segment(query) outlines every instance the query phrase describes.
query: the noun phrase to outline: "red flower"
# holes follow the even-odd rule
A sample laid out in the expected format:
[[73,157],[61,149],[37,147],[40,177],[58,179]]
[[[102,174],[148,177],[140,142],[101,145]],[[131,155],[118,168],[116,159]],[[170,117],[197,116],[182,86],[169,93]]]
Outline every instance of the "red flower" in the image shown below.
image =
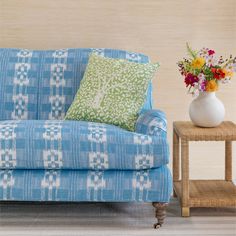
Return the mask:
[[199,79],[198,78],[198,77],[190,73],[188,73],[185,78],[185,83],[187,88],[189,85],[193,86],[196,81],[197,83]]
[[223,79],[225,76],[225,74],[221,68],[211,68],[212,74],[213,72],[213,77],[218,80]]
[[208,54],[211,55],[215,54],[215,51],[213,50],[208,50]]

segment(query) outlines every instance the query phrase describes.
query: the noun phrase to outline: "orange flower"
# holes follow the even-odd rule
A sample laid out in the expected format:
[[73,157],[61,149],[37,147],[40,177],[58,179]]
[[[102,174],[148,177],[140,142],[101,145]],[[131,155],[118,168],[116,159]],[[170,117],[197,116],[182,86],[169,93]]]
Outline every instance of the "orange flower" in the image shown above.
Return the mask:
[[209,92],[213,92],[218,90],[218,85],[216,81],[214,80],[209,80],[211,81],[207,81],[206,87],[206,91]]

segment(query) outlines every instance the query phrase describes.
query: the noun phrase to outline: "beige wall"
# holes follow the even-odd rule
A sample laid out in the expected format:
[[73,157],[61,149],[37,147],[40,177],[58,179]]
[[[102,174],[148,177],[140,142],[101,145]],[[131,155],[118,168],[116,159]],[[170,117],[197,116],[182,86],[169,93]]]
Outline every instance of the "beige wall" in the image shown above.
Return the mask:
[[[186,94],[186,90],[181,77],[178,72],[176,62],[186,54],[184,42],[189,41],[193,47],[198,48],[205,46],[215,49],[219,55],[225,56],[231,53],[236,55],[236,0],[117,0],[0,0],[0,47],[18,47],[42,49],[72,47],[97,47],[118,48],[145,53],[150,56],[153,61],[159,60],[162,66],[154,83],[155,87],[154,91],[155,107],[162,109],[167,113],[169,124],[169,138],[171,143],[172,120],[188,120],[188,106],[191,100],[191,96]],[[223,144],[216,144],[203,143],[196,145],[191,145],[191,170],[192,176],[198,178],[207,177],[212,178],[223,177]],[[236,76],[230,85],[224,85],[216,95],[224,102],[226,109],[226,119],[236,121]],[[236,158],[235,143],[233,157]],[[207,161],[207,168],[203,165]]]

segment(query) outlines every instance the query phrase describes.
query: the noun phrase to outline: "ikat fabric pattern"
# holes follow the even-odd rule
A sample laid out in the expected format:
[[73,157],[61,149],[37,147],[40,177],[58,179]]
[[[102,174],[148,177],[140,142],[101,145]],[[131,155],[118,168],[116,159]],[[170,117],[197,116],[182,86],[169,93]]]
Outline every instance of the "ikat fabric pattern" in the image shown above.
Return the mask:
[[125,170],[134,170],[147,169],[159,167],[168,163],[169,153],[169,148],[164,131],[154,135],[149,135],[145,132],[142,133],[130,132],[115,126],[98,123],[80,121],[40,120],[11,120],[9,121],[0,121],[0,169],[79,169],[102,170],[114,169]]
[[72,120],[80,120],[104,123],[116,125],[125,129],[132,131],[135,129],[135,123],[145,101],[147,94],[148,85],[153,78],[155,73],[159,67],[159,63],[144,63],[146,64],[136,63],[121,59],[108,58],[92,53],[79,89],[72,104],[66,114],[65,119]]
[[[89,56],[92,52],[106,57],[127,59],[133,62],[145,63],[149,62],[148,57],[144,55],[121,50],[109,49],[93,49],[95,48],[73,49],[45,50],[46,51],[21,49],[4,49],[3,47],[0,51],[0,120],[56,120],[64,119],[66,113],[69,107],[72,103],[75,95],[79,87],[85,71],[88,62]],[[148,90],[146,101],[143,109],[152,109],[152,86],[150,82]]]
[[144,110],[142,114],[139,115],[139,116],[136,123],[136,132],[141,133],[148,134],[146,135],[162,136],[163,138],[167,138],[167,121],[165,113],[161,111],[156,109],[157,110],[149,110],[145,112]]
[[159,202],[168,202],[172,191],[172,180],[169,169],[165,166],[155,169],[136,171],[96,171],[82,170],[78,171],[68,170],[0,170],[0,199],[4,201],[76,201],[107,201],[111,202],[115,201],[124,202],[132,201]]
[[32,53],[34,51],[25,49],[20,50],[10,49],[0,49],[0,120],[13,119],[13,120],[22,119],[36,119],[37,109],[37,93],[38,89],[37,71],[39,71],[39,52]]
[[91,49],[64,49],[43,51],[22,49],[0,49],[0,201],[122,201],[168,202],[172,191],[172,182],[170,172],[167,166],[169,155],[169,149],[166,137],[166,120],[164,114],[158,111],[146,111],[152,109],[152,83],[149,84],[146,101],[136,125],[136,132],[129,132],[115,126],[81,121],[63,121],[64,117],[75,96],[87,65],[89,56],[92,52],[106,57],[126,59],[134,62],[145,63],[150,62],[146,55],[119,50],[89,48]]
[[1,122],[0,120],[0,169],[11,169],[16,168],[17,164],[16,155],[16,132],[15,130],[17,126],[18,121],[5,121]]

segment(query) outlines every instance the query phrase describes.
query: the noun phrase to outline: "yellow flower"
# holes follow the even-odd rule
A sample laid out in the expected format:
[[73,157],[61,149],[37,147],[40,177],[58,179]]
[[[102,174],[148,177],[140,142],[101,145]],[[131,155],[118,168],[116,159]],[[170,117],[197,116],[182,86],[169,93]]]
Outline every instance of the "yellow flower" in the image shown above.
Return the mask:
[[222,68],[223,73],[225,73],[225,77],[229,77],[232,78],[234,73],[231,71],[229,71],[224,68],[223,70]]
[[200,57],[197,58],[192,61],[192,64],[191,64],[194,69],[201,69],[205,63],[205,59]]
[[213,92],[217,90],[218,90],[218,85],[216,81],[214,80],[209,80],[211,81],[207,81],[206,87],[206,91],[209,92]]

